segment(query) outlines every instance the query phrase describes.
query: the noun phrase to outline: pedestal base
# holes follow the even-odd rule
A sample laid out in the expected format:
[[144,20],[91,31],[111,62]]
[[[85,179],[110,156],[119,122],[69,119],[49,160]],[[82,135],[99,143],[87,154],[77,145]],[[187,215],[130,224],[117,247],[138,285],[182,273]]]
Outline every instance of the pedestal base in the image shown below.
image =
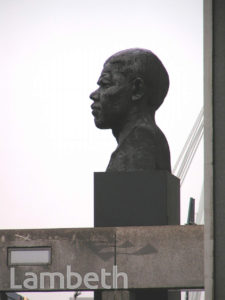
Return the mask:
[[164,171],[142,171],[144,172],[98,173],[94,173],[94,227],[139,226],[176,225],[180,224],[180,186],[178,178]]
[[[97,227],[136,226],[180,225],[180,184],[178,178],[165,171],[145,171],[141,172],[130,172],[94,173],[94,226]],[[171,292],[165,289],[155,290],[151,289],[145,290],[136,290],[132,291],[132,300],[180,300],[180,292]],[[119,300],[128,297],[130,293],[124,294],[120,292],[112,292],[115,300]],[[100,292],[95,292],[95,300],[103,300]]]

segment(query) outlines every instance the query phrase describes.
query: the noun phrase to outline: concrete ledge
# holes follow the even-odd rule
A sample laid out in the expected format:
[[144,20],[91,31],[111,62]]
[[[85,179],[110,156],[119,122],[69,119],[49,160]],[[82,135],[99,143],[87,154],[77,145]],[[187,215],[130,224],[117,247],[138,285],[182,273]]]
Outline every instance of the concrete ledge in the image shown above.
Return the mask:
[[[22,230],[0,230],[0,291],[27,291],[23,284],[24,279],[28,278],[25,273],[28,272],[34,272],[39,279],[42,272],[60,272],[65,277],[65,282],[64,287],[60,286],[60,279],[56,278],[52,287],[50,281],[46,280],[44,288],[40,288],[39,281],[37,289],[29,289],[36,291],[45,291],[74,290],[74,288],[68,288],[66,283],[67,275],[67,266],[71,266],[71,272],[76,272],[80,274],[83,279],[88,272],[95,272],[101,279],[101,269],[111,273],[114,265],[117,265],[118,272],[124,272],[128,275],[128,289],[149,288],[203,288],[203,226],[146,226],[142,227],[119,227],[97,228],[73,229],[44,229]],[[8,263],[8,247],[50,247],[52,251],[51,263],[44,265],[24,265],[10,266]],[[13,288],[10,285],[10,269],[14,268],[15,274],[15,280],[14,284],[23,286],[20,288]],[[105,289],[100,280],[97,282],[90,282],[91,285],[98,285],[97,289]],[[94,290],[94,288],[88,288],[83,281],[78,290]],[[107,285],[113,286],[113,281],[112,276],[107,276]],[[123,287],[122,277],[118,279],[118,289]]]
[[203,261],[204,257],[203,252],[203,226],[159,226],[146,228],[144,227],[118,228],[116,233],[117,239],[117,249],[116,261],[118,269],[129,274],[129,288],[180,288],[185,287],[194,288],[203,287]]

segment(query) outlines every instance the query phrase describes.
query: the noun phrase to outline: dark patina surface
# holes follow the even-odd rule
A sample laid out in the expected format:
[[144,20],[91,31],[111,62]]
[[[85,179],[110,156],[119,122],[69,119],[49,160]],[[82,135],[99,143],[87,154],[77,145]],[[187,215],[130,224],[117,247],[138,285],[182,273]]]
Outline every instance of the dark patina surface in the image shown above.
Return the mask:
[[102,72],[98,81],[99,88],[89,96],[94,101],[91,106],[94,117],[95,125],[101,129],[111,129],[118,143],[117,149],[113,152],[107,169],[108,172],[115,171],[119,172],[124,171],[160,170],[171,171],[169,146],[163,133],[156,124],[155,119],[155,113],[163,101],[167,93],[169,85],[169,78],[166,70],[158,57],[148,50],[136,48],[118,52],[109,58],[105,63]]

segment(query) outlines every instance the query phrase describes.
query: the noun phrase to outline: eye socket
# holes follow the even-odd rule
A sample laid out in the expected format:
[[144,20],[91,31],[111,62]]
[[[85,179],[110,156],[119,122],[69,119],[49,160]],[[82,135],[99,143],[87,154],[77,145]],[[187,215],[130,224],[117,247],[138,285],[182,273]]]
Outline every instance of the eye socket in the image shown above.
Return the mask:
[[106,81],[100,81],[98,84],[100,87],[107,88],[111,86],[110,82]]
[[102,87],[107,88],[111,87],[110,86],[110,84],[108,83],[104,83],[102,86]]

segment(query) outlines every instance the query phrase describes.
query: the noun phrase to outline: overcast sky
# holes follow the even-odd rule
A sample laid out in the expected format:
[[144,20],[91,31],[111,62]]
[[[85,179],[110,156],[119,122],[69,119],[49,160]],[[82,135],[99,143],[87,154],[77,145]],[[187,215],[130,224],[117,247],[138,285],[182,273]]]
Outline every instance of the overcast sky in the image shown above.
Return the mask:
[[[157,113],[157,123],[168,138],[173,166],[177,159],[203,103],[203,35],[202,0],[163,0],[115,1],[87,0],[80,1],[72,0],[0,0],[0,158],[0,185],[1,213],[0,228],[43,228],[66,227],[93,227],[93,171],[104,171],[116,144],[110,130],[100,130],[95,127],[91,113],[89,95],[96,87],[96,83],[104,62],[112,54],[120,50],[133,47],[140,47],[150,49],[162,60],[170,76],[170,89],[164,103]],[[203,158],[201,145],[182,189],[182,221],[186,221],[188,200],[190,196],[199,199],[203,180],[202,164]],[[69,299],[64,294],[60,297],[53,294],[51,299]],[[37,295],[29,298],[33,300],[39,299]]]

